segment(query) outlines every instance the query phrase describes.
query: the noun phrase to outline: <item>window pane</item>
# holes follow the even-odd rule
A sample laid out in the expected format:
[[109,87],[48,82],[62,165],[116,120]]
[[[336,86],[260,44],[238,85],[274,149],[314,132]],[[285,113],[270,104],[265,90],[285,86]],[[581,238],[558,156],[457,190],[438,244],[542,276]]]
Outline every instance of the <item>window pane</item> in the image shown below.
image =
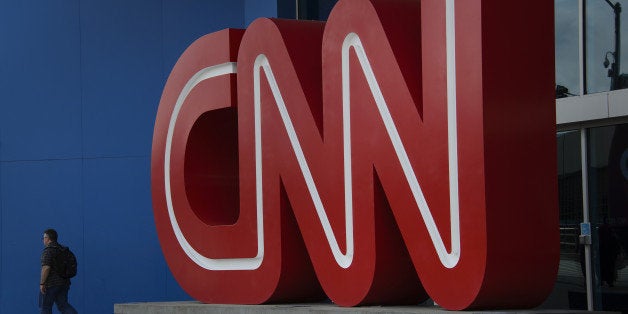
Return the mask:
[[556,36],[555,41],[556,83],[556,90],[557,98],[567,97],[580,94],[579,61],[579,15],[578,0],[555,0],[555,32]]
[[[586,41],[587,93],[593,93],[628,87],[625,80],[623,73],[626,73],[626,67],[623,63],[628,58],[628,49],[626,37],[628,34],[628,28],[627,21],[621,23],[621,19],[625,19],[625,12],[621,12],[628,4],[628,0],[586,0]],[[622,37],[617,40],[615,35],[616,26],[616,20],[622,24],[619,30]],[[620,49],[619,58],[615,59],[616,46]],[[619,70],[615,70],[615,66],[618,66]]]
[[560,261],[558,274],[554,290],[542,308],[586,308],[586,299],[582,259],[583,253],[578,241],[580,232],[579,225],[582,221],[582,180],[580,144],[580,132],[576,131],[558,132],[557,137],[559,200],[560,234]]
[[560,220],[562,225],[578,226],[583,221],[582,216],[582,180],[580,142],[580,131],[571,131],[567,132],[558,132],[557,137],[559,196]]
[[628,308],[628,299],[619,300],[609,303],[613,295],[619,291],[625,291],[628,286],[628,269],[626,265],[626,254],[628,247],[628,124],[594,128],[589,130],[589,189],[590,209],[592,225],[594,231],[593,256],[595,272],[596,286],[601,286],[600,290],[605,310],[615,310]]

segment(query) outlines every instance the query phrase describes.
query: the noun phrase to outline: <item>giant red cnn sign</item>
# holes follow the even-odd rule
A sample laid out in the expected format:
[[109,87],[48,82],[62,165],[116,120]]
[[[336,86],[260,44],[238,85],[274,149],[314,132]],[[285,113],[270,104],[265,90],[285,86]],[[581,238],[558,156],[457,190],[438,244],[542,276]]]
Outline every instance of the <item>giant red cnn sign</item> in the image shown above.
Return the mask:
[[326,22],[257,19],[245,30],[226,30],[201,37],[183,53],[167,81],[156,118],[152,156],[152,186],[155,220],[164,255],[177,281],[193,297],[203,302],[250,304],[309,301],[327,297],[340,306],[417,303],[429,297],[446,309],[505,308],[533,307],[541,303],[553,288],[559,253],[557,204],[552,1],[452,0],[340,0]]

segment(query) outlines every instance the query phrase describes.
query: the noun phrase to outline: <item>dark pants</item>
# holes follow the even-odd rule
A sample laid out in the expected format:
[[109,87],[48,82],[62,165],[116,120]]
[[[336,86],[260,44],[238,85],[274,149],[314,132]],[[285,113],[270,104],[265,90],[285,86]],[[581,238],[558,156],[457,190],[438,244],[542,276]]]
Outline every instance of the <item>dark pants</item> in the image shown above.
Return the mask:
[[77,314],[77,312],[68,302],[68,297],[69,285],[62,285],[58,286],[47,287],[45,294],[40,294],[40,302],[41,314],[51,314],[53,304],[56,304],[59,311],[63,314]]

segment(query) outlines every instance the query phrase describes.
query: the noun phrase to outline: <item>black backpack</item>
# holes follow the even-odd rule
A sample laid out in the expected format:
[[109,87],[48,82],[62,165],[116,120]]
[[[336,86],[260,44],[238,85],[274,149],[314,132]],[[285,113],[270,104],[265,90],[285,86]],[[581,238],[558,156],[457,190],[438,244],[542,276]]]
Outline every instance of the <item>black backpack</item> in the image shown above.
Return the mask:
[[59,274],[62,278],[70,278],[74,277],[77,273],[77,261],[75,256],[71,250],[68,247],[60,246],[55,248],[57,252],[53,257],[52,263],[52,267],[58,275]]

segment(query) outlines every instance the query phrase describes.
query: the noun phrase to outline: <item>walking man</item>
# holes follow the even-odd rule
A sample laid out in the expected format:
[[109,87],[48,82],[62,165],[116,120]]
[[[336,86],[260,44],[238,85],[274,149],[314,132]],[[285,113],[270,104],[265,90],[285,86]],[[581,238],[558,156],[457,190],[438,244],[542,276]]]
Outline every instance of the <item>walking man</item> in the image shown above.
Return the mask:
[[70,279],[61,277],[53,267],[53,259],[60,251],[61,247],[57,241],[58,235],[54,229],[48,229],[44,231],[42,240],[45,246],[41,256],[41,265],[42,265],[40,281],[40,302],[41,314],[51,314],[53,304],[56,304],[59,311],[63,314],[73,314],[77,313],[73,306],[68,303],[68,293],[70,285]]

